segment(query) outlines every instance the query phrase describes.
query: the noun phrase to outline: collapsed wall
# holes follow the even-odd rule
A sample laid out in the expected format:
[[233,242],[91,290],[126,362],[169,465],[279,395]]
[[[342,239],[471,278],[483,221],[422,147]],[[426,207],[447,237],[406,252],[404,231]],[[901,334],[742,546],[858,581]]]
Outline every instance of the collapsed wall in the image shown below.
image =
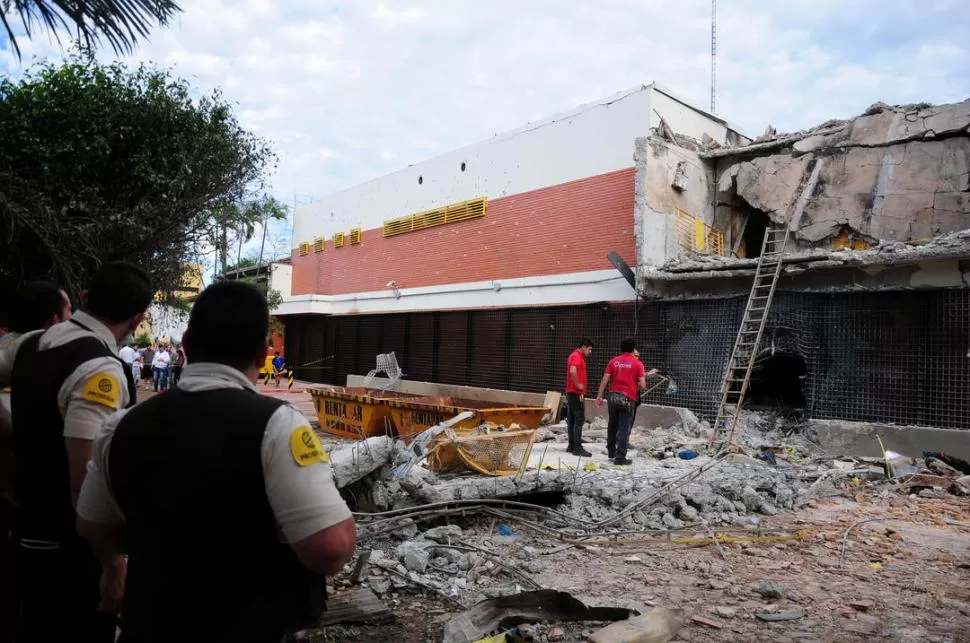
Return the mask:
[[753,214],[763,214],[776,223],[789,222],[796,201],[817,163],[822,167],[800,220],[795,223],[795,239],[801,249],[837,244],[860,248],[884,242],[918,242],[967,228],[967,218],[970,213],[970,99],[961,103],[937,106],[920,105],[891,107],[880,102],[850,121],[831,121],[798,134],[765,136],[744,147],[715,149],[699,155],[715,165],[717,222],[736,233]]

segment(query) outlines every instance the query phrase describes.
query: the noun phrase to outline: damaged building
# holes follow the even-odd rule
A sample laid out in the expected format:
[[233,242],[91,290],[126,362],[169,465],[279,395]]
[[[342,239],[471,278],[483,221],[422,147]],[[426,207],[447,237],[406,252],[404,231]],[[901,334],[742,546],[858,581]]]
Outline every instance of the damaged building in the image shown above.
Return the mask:
[[653,83],[410,167],[295,209],[291,288],[277,312],[286,319],[287,357],[301,379],[337,384],[373,369],[375,354],[394,352],[408,380],[532,392],[562,389],[566,356],[583,336],[597,344],[589,366],[592,381],[628,335],[636,335],[643,363],[658,368],[671,383],[650,393],[653,404],[688,408],[710,422],[717,412],[724,374],[738,331],[767,230],[789,226],[791,233],[748,394],[750,405],[778,409],[785,416],[814,419],[818,431],[842,432],[833,420],[921,427],[935,448],[951,447],[952,429],[970,429],[970,297],[966,281],[970,273],[970,101],[952,105],[873,106],[859,117],[792,134],[768,133],[752,141],[725,121]]

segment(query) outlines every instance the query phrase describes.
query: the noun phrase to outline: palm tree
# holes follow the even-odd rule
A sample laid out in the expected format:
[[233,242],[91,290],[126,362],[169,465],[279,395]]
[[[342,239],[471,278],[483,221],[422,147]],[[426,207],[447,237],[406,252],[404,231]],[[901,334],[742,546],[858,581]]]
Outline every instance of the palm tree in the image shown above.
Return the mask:
[[92,51],[102,39],[106,39],[116,54],[130,54],[139,39],[147,37],[150,28],[154,22],[164,26],[178,13],[183,11],[174,0],[0,0],[0,19],[15,53],[20,60],[21,52],[8,18],[18,14],[28,38],[33,37],[35,28],[47,29],[58,38],[58,29],[75,30],[77,39],[85,49]]

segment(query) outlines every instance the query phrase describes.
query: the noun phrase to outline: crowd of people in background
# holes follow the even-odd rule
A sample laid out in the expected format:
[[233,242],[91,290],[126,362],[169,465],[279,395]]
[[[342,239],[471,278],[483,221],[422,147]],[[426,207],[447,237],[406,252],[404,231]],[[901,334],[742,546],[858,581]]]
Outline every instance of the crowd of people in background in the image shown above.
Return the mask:
[[119,357],[131,371],[137,389],[151,390],[155,392],[164,391],[178,384],[186,361],[185,351],[180,344],[161,341],[156,341],[144,347],[136,348],[126,343],[119,352]]

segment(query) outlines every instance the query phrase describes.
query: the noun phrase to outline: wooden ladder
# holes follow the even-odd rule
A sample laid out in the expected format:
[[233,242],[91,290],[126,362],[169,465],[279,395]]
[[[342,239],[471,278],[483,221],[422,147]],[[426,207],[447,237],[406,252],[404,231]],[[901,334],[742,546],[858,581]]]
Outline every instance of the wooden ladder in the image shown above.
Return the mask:
[[733,349],[722,383],[720,402],[718,408],[711,445],[717,451],[731,443],[747,391],[778,281],[782,270],[783,258],[791,229],[786,225],[782,227],[770,226],[766,231],[753,283]]

